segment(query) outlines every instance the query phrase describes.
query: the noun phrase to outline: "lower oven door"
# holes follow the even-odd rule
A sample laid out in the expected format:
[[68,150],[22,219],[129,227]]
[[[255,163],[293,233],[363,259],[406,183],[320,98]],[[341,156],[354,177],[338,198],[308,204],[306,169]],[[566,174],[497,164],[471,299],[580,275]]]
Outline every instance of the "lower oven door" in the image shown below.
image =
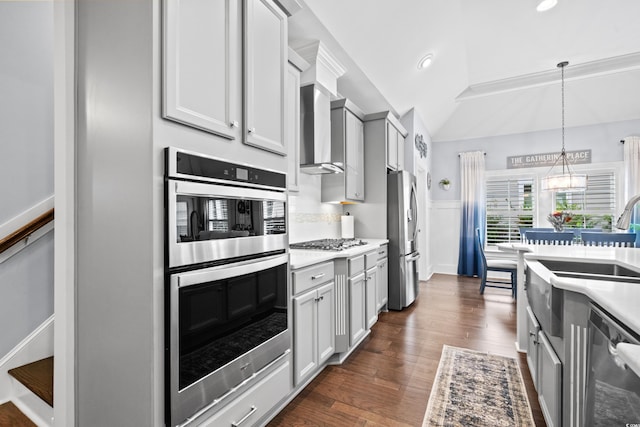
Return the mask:
[[169,425],[176,426],[223,396],[289,350],[291,345],[288,327],[288,301],[287,297],[288,253],[220,266],[169,275],[167,294],[168,299],[167,316],[167,371],[169,407]]

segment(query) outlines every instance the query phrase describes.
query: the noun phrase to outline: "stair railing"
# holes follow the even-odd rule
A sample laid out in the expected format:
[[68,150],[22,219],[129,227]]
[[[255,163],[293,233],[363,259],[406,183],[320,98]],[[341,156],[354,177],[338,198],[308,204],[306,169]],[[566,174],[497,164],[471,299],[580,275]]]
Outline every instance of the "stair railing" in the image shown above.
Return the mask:
[[[54,220],[54,210],[53,208],[44,213],[0,240],[0,263],[7,259],[29,244],[32,237],[34,237],[34,240],[42,236],[52,228],[52,224],[48,225]],[[24,242],[23,247],[16,248],[16,244]]]

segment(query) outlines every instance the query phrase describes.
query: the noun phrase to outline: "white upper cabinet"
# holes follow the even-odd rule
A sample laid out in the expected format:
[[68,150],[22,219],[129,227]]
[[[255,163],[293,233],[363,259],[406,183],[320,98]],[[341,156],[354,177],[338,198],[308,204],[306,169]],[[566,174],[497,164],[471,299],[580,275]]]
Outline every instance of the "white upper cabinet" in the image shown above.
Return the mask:
[[164,117],[231,139],[239,139],[242,113],[240,104],[241,90],[241,18],[238,0],[164,0],[164,20],[163,45],[164,49],[163,98],[163,111]]
[[287,39],[287,16],[272,0],[245,0],[244,22],[245,32],[244,59],[245,63],[244,76],[244,116],[246,120],[245,143],[284,155],[286,155],[285,136],[285,117],[284,108],[288,52]]
[[163,117],[228,138],[286,156],[285,119],[285,98],[287,67],[287,18],[284,12],[271,0],[165,0],[163,19]]

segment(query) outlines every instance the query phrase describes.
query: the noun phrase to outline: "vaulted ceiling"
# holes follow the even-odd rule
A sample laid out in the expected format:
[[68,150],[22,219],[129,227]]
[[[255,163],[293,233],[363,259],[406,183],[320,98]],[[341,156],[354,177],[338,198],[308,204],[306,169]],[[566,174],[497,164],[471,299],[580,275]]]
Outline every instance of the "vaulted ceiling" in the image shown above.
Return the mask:
[[[559,0],[555,8],[542,13],[536,11],[537,0],[303,0],[305,8],[290,19],[290,40],[321,38],[346,66],[348,72],[339,82],[339,90],[361,104],[364,111],[391,108],[400,116],[413,107],[423,119],[433,140],[444,141],[560,128],[560,71],[555,65],[562,61],[570,61],[565,70],[566,127],[636,119],[640,117],[640,0]],[[433,66],[423,70],[417,68],[418,60],[429,52],[434,54]]]

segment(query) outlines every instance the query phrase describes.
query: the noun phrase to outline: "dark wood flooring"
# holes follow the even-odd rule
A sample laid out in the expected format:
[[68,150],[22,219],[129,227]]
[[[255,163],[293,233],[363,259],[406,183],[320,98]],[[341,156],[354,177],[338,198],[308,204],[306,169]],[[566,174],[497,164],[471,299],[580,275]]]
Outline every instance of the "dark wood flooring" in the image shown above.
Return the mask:
[[484,295],[479,295],[479,279],[445,275],[435,275],[428,281],[420,283],[420,296],[412,306],[400,312],[394,311],[381,314],[370,335],[352,355],[341,366],[329,366],[292,401],[286,408],[271,421],[270,427],[283,426],[421,426],[442,350],[444,344],[498,354],[517,358],[524,378],[535,422],[538,427],[545,425],[524,357],[515,351],[516,305],[508,290],[487,289]]

